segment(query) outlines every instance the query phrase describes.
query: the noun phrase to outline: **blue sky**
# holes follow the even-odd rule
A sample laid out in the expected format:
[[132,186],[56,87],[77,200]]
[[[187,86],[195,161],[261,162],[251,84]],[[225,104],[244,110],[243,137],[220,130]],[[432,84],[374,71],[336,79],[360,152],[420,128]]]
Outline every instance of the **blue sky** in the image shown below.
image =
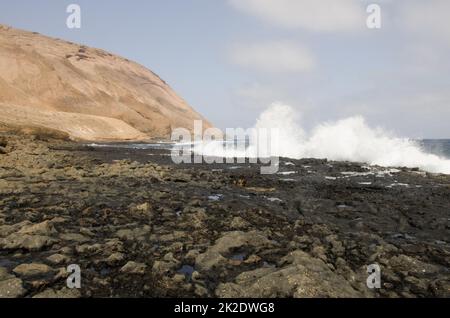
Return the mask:
[[[104,0],[75,1],[49,0],[32,1],[16,0],[1,3],[0,8],[0,23],[102,48],[136,61],[155,71],[195,108],[220,128],[252,126],[257,116],[274,101],[287,103],[300,111],[306,130],[321,122],[362,114],[372,126],[381,126],[401,136],[413,137],[450,138],[450,132],[450,53],[450,0],[380,0],[382,29],[372,30],[366,27],[366,6],[376,1],[354,0],[161,0],[108,1]],[[82,28],[78,30],[66,28],[66,6],[72,3],[80,4],[82,12]]]

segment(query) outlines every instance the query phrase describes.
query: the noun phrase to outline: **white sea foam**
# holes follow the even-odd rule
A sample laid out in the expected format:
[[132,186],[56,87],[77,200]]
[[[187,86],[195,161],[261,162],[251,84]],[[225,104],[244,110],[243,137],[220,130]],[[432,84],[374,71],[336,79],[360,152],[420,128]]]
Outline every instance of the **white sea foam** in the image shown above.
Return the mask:
[[268,200],[271,202],[284,202],[280,199],[275,197],[267,197],[267,201]]
[[295,171],[287,171],[285,172],[278,172],[279,175],[290,175],[298,173]]
[[212,195],[208,196],[208,199],[211,201],[220,201],[223,197],[223,195],[221,194],[214,194],[216,195]]
[[[424,152],[415,141],[409,139],[396,137],[382,129],[369,127],[362,116],[356,116],[332,122],[326,122],[318,125],[311,132],[307,133],[301,128],[299,114],[292,107],[279,103],[274,103],[267,110],[263,112],[257,120],[254,128],[277,128],[279,132],[277,143],[277,149],[270,149],[273,156],[287,157],[295,159],[306,158],[326,158],[330,160],[362,162],[372,165],[376,165],[388,167],[416,167],[429,172],[450,174],[450,160],[436,155]],[[203,151],[203,155],[213,155],[225,157],[229,156],[238,157],[244,154],[236,150],[229,152],[218,143],[211,146]],[[250,153],[254,152],[255,145],[249,145]]]

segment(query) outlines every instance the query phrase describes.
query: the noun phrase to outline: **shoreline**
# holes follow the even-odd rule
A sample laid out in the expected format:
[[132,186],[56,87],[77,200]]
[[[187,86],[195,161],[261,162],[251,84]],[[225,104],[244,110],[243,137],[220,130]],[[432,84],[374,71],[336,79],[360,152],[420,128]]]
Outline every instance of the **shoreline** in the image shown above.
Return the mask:
[[[450,176],[418,172],[404,167],[394,172],[384,168],[366,168],[363,164],[315,159],[280,159],[280,174],[260,176],[258,164],[208,164],[174,165],[164,149],[97,148],[66,141],[1,134],[4,145],[0,160],[0,296],[9,288],[10,295],[32,297],[317,297],[450,297],[450,243],[444,239],[450,237]],[[67,290],[65,266],[79,263],[83,281],[81,290]],[[367,266],[375,263],[381,266],[382,288],[373,290],[366,286]]]

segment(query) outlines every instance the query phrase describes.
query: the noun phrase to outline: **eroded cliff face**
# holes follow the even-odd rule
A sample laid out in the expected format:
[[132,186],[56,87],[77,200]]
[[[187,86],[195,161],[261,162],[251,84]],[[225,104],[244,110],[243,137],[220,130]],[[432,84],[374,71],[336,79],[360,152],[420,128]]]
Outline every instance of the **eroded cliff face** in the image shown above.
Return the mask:
[[68,134],[72,139],[91,140],[141,140],[151,138],[168,138],[172,129],[178,127],[192,129],[194,120],[204,120],[204,127],[210,127],[209,123],[180,97],[161,79],[155,74],[141,65],[102,50],[51,38],[35,33],[23,31],[0,25],[0,129],[41,130],[47,129]]

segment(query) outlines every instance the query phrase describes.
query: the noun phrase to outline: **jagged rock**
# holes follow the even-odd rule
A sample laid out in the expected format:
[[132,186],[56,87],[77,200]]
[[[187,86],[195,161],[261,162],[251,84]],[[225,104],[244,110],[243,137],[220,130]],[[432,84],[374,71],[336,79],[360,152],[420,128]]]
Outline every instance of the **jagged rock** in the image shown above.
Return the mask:
[[101,253],[103,250],[103,246],[100,244],[91,244],[93,245],[88,244],[84,244],[79,246],[78,247],[77,245],[75,249],[77,253],[82,254],[83,254],[90,253],[88,254],[95,253]]
[[141,275],[145,273],[147,267],[148,266],[144,264],[131,261],[128,262],[128,263],[123,266],[120,270],[121,273],[128,274],[141,274]]
[[288,264],[280,268],[262,268],[240,274],[235,280],[235,283],[230,283],[220,284],[217,288],[215,293],[219,297],[293,297],[299,298],[308,297],[360,297],[363,295],[356,290],[341,276],[331,271],[329,267],[322,261],[311,256],[301,251],[294,251],[286,256],[282,261]]
[[392,257],[389,261],[389,265],[393,267],[396,270],[402,272],[410,273],[411,275],[421,277],[439,272],[441,270],[438,266],[420,261],[421,260],[405,255],[399,255]]
[[112,254],[106,259],[106,263],[110,265],[114,265],[119,263],[125,260],[125,255],[121,253],[117,252]]
[[0,237],[5,237],[13,233],[17,232],[23,227],[27,226],[31,224],[31,223],[32,222],[26,221],[12,225],[1,225],[0,228]]
[[57,265],[68,263],[70,259],[68,256],[60,254],[54,254],[48,257],[47,256],[47,260],[51,263]]
[[[404,171],[384,177],[364,174],[370,170],[358,164],[333,162],[331,166],[318,160],[295,161],[296,172],[288,183],[279,176],[261,176],[257,166],[227,169],[220,165],[171,166],[170,151],[92,147],[69,142],[8,135],[8,152],[0,159],[0,265],[0,293],[12,296],[57,296],[68,277],[67,264],[78,263],[82,270],[82,297],[174,297],[247,296],[314,297],[321,296],[406,297],[449,297],[449,271],[450,261],[446,237],[450,224],[448,218],[449,178],[445,175],[421,175]],[[55,269],[47,274],[25,277],[14,275],[12,269],[25,262],[44,263]],[[277,205],[266,199],[267,193],[234,186],[229,182],[244,174],[249,187],[272,190],[272,197],[280,197],[287,205]],[[366,284],[367,266],[375,263],[381,266],[381,289],[369,290]],[[120,268],[130,259],[152,265],[143,270],[129,264],[120,272]],[[208,201],[210,193],[223,193],[220,201]],[[364,175],[352,177],[343,171],[362,171]],[[306,255],[284,257],[293,251],[305,251]],[[411,186],[387,188],[395,181]],[[296,201],[301,201],[301,217],[297,212]],[[400,219],[406,232],[398,233]],[[224,173],[211,172],[211,167],[222,169]],[[154,183],[154,174],[163,181]],[[138,206],[146,201],[150,206]],[[360,221],[364,227],[354,227]],[[328,175],[338,178],[325,180]]]
[[18,232],[19,234],[34,235],[53,236],[56,232],[56,231],[53,225],[50,221],[45,221],[40,223],[23,226]]
[[316,257],[324,261],[327,261],[326,250],[323,246],[319,245],[316,245],[312,250],[312,254]]
[[341,256],[345,253],[345,249],[343,246],[342,242],[341,242],[338,240],[336,235],[330,235],[325,238],[325,242],[326,240],[331,246],[331,252],[337,257]]
[[23,288],[22,281],[22,280],[13,276],[11,278],[7,278],[2,280],[0,280],[0,298],[15,298],[22,297],[26,292],[27,291]]
[[437,279],[431,282],[429,286],[429,289],[433,292],[433,296],[441,298],[449,298],[450,296],[450,279],[448,278],[440,278],[442,279]]
[[188,252],[185,256],[185,260],[189,262],[195,262],[196,257],[200,254],[200,251],[195,249],[189,251]]
[[32,297],[35,298],[58,299],[67,298],[80,298],[81,294],[79,290],[77,289],[71,289],[64,287],[64,288],[57,290],[49,288],[38,294]]
[[192,216],[191,219],[192,224],[194,228],[201,228],[204,226],[204,222],[208,219],[208,215],[206,213],[205,209],[201,208],[190,208],[197,210]]
[[0,239],[0,248],[7,249],[5,250],[23,249],[31,251],[38,251],[43,249],[43,248],[51,246],[59,240],[47,236],[39,235],[26,235],[22,234],[14,233],[3,239]]
[[230,226],[235,229],[242,230],[242,229],[246,229],[248,228],[250,224],[242,218],[240,217],[234,217],[231,222]]
[[152,269],[156,274],[163,275],[170,271],[175,269],[179,267],[180,263],[174,256],[172,252],[165,254],[162,261],[155,261]]
[[251,255],[246,259],[244,261],[245,264],[255,264],[260,262],[261,261],[261,257],[258,256],[253,254],[254,255]]
[[213,269],[215,267],[217,267],[226,263],[227,261],[228,260],[219,253],[211,250],[199,255],[196,259],[196,266],[199,270],[204,271],[209,271]]
[[122,229],[118,231],[117,230],[116,236],[121,239],[124,240],[144,240],[149,234],[151,230],[151,226],[146,225],[145,226],[141,228],[131,229]]
[[199,284],[195,284],[195,288],[194,292],[196,296],[203,298],[209,296],[209,293],[207,289],[203,286]]
[[93,233],[90,229],[86,228],[80,228],[79,232],[83,235],[89,237],[93,237],[95,236],[94,231]]
[[151,209],[151,205],[147,202],[139,205],[135,205],[137,206],[133,209],[138,212],[145,213],[149,212]]
[[222,265],[227,262],[226,255],[233,249],[241,248],[247,246],[253,248],[272,245],[271,243],[264,235],[257,231],[244,232],[238,231],[228,232],[216,241],[214,245],[208,248],[206,252],[201,254],[196,257],[196,267],[201,271],[209,271],[215,267]]

